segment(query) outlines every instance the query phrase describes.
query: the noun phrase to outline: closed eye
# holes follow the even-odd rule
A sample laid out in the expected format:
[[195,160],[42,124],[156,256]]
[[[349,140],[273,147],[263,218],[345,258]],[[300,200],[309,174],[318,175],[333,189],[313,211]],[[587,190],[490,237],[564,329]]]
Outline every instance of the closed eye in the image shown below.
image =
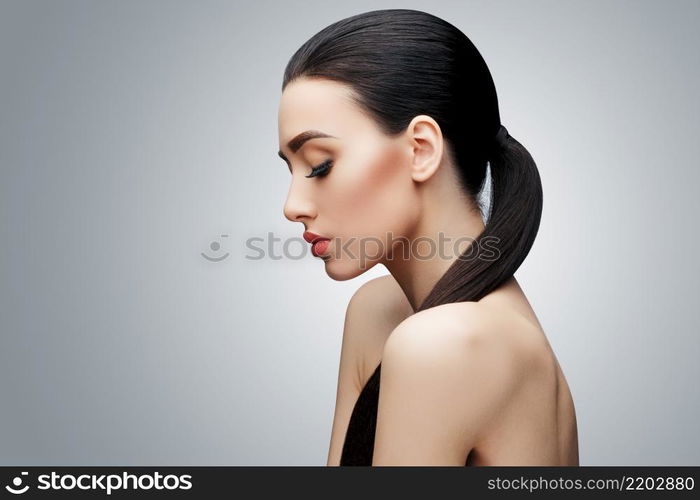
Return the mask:
[[312,172],[304,177],[311,178],[309,177],[321,176],[319,177],[325,176],[330,169],[332,165],[332,160],[328,159],[317,166],[312,168]]

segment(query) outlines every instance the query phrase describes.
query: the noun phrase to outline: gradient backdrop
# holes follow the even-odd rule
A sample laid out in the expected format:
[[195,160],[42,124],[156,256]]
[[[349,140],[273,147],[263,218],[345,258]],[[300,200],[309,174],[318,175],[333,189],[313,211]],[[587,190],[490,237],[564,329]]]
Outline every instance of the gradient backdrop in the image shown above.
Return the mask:
[[[314,33],[340,18],[379,8],[412,8],[436,14],[465,31],[485,57],[496,83],[503,123],[529,150],[540,168],[545,196],[541,228],[533,249],[516,275],[540,319],[567,376],[577,407],[581,465],[699,465],[700,349],[698,304],[699,122],[700,3],[693,1],[645,2],[477,1],[405,2],[45,1],[1,1],[0,12],[0,465],[325,465],[333,414],[344,313],[349,297],[363,282],[387,272],[380,266],[346,283],[333,281],[299,241],[304,226],[285,220],[282,210],[290,180],[286,165],[278,158],[277,113],[283,69],[291,54]],[[284,239],[294,238],[287,251],[305,257],[249,260],[248,238],[268,239],[279,257]]]

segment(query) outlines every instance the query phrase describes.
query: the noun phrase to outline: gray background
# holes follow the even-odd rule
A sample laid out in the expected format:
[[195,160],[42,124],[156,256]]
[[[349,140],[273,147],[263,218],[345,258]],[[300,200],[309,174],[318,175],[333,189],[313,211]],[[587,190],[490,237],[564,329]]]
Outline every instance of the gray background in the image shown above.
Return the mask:
[[[470,37],[486,59],[497,86],[503,123],[529,150],[539,166],[545,193],[541,229],[532,251],[516,275],[545,328],[569,382],[576,403],[582,465],[671,465],[700,463],[698,297],[698,151],[700,2],[683,2],[411,2],[73,2],[0,2],[0,387],[0,464],[8,465],[325,465],[333,413],[344,313],[348,299],[360,284],[387,271],[381,266],[345,283],[330,280],[318,258],[248,260],[247,237],[299,238],[304,228],[282,216],[290,174],[278,156],[277,113],[283,68],[294,51],[318,30],[343,17],[378,8],[401,7],[430,11],[456,25]],[[207,261],[200,252],[230,256],[220,262]],[[289,250],[300,254],[298,241]]]

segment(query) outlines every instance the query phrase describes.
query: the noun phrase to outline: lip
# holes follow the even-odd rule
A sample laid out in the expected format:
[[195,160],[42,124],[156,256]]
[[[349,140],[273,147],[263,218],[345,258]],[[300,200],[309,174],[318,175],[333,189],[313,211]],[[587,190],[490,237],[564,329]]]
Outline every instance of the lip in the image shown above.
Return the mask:
[[326,239],[319,239],[312,245],[311,249],[313,256],[324,258],[326,253],[327,253],[330,242],[330,240]]
[[303,238],[309,243],[313,244],[320,240],[329,240],[329,238],[323,237],[309,231],[305,231],[303,234]]
[[330,240],[329,238],[323,237],[309,231],[305,231],[303,234],[303,238],[309,243],[311,243],[311,251],[314,256],[324,258],[323,257],[327,250]]

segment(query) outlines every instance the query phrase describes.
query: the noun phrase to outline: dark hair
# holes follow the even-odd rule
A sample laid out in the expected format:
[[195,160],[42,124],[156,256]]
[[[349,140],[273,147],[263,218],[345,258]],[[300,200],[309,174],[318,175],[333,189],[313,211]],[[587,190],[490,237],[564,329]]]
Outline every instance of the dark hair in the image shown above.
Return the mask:
[[[468,37],[453,25],[431,14],[411,9],[382,9],[363,13],[340,20],[324,28],[301,46],[292,56],[285,69],[282,90],[298,77],[325,78],[346,84],[351,88],[354,102],[375,121],[385,134],[394,135],[401,133],[415,116],[422,114],[430,115],[440,126],[447,150],[454,160],[461,186],[474,204],[485,183],[488,163],[492,185],[485,229],[439,279],[418,310],[452,302],[477,301],[511,277],[528,254],[538,231],[542,208],[542,189],[538,170],[530,154],[517,140],[508,136],[500,147],[492,148],[493,140],[501,126],[495,85],[485,61]],[[488,239],[496,242],[499,255],[494,259],[481,259],[480,248]],[[476,249],[479,256],[470,255]]]

